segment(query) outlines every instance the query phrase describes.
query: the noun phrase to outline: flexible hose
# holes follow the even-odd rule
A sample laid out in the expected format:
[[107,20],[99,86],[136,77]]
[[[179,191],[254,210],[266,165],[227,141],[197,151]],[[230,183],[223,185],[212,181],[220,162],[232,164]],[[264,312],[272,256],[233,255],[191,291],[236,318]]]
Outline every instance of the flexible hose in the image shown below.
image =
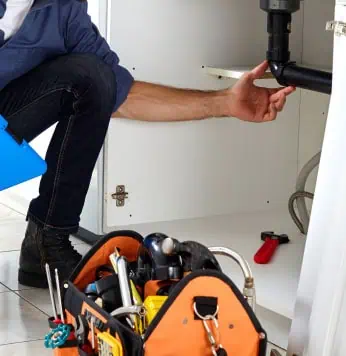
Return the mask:
[[288,206],[289,212],[293,220],[302,234],[306,234],[307,230],[306,231],[301,221],[297,215],[294,208],[294,201],[302,198],[305,204],[305,198],[313,199],[314,195],[313,194],[308,192],[303,191],[301,192],[297,192],[293,194],[292,195],[289,200]]
[[[305,188],[307,180],[309,176],[313,170],[320,162],[321,152],[316,153],[305,165],[302,169],[297,179],[296,186],[296,192],[305,192]],[[300,220],[302,225],[300,230],[303,234],[307,234],[310,218],[306,205],[305,196],[298,196],[297,199],[297,209]]]

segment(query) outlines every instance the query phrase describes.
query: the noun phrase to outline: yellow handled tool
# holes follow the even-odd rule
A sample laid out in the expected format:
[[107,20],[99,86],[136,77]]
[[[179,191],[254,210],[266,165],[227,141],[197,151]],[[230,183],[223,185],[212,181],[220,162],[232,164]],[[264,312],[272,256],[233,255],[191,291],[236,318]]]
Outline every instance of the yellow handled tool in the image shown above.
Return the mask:
[[102,332],[104,333],[100,333],[97,335],[98,345],[98,355],[101,356],[123,356],[123,349],[121,344],[119,340],[118,340],[107,332]]
[[146,322],[146,326],[148,326],[152,321],[167,299],[169,297],[165,296],[149,296],[144,300],[144,305],[146,312],[145,318]]

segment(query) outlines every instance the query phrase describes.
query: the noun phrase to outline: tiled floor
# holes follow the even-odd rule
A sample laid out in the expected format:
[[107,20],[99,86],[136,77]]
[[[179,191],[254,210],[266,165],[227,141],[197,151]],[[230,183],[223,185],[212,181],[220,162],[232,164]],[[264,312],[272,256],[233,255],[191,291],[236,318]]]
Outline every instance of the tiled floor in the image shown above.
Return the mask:
[[[18,284],[17,279],[17,273],[19,253],[26,226],[25,217],[0,204],[0,355],[13,356],[29,356],[38,354],[41,356],[53,356],[52,352],[44,348],[43,343],[44,336],[47,332],[47,317],[51,315],[51,305],[48,291],[33,289]],[[80,242],[79,240],[73,239],[73,243],[75,244],[78,251],[83,254],[89,249],[89,246]]]
[[[32,289],[17,283],[17,272],[20,248],[26,226],[25,217],[15,212],[0,204],[0,355],[13,356],[26,356],[40,354],[40,356],[53,356],[52,352],[44,348],[43,343],[44,336],[47,332],[47,318],[51,313],[51,306],[48,290]],[[73,242],[79,252],[84,254],[90,247],[78,240],[72,238]]]

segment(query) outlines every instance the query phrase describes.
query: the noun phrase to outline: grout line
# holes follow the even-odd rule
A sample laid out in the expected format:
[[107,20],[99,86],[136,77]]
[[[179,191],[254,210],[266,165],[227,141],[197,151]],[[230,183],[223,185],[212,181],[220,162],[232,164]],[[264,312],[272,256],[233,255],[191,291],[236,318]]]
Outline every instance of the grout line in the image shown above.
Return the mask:
[[0,282],[0,284],[7,288],[8,290],[9,291],[4,291],[5,293],[10,292],[14,292],[12,293],[18,294],[19,292],[26,291],[39,290],[33,287],[24,287],[21,289],[13,289],[6,285],[2,282]]
[[45,340],[43,339],[35,339],[31,340],[16,342],[12,342],[5,344],[0,344],[0,347],[3,346],[11,345],[22,344],[34,342],[41,341]]
[[1,293],[11,292],[11,288],[10,290],[6,285],[1,282],[0,281],[0,286],[4,286],[3,287],[7,289],[5,290],[0,292]]
[[[50,317],[50,315],[49,315],[44,311],[39,308],[39,307],[34,304],[29,300],[23,296],[18,293],[21,291],[13,291],[12,289],[12,292],[25,301],[36,309],[41,312],[48,317]],[[31,290],[33,290],[32,288]]]
[[9,206],[0,202],[0,205],[12,211],[13,212],[14,212],[22,216],[24,216],[26,215]]
[[15,249],[11,250],[0,250],[0,254],[3,253],[14,252],[18,252],[21,250],[19,249]]
[[36,288],[30,287],[25,287],[21,289],[14,289],[10,288],[7,286],[5,286],[9,289],[11,290],[9,291],[16,293],[16,294],[23,291],[29,291],[36,290]]

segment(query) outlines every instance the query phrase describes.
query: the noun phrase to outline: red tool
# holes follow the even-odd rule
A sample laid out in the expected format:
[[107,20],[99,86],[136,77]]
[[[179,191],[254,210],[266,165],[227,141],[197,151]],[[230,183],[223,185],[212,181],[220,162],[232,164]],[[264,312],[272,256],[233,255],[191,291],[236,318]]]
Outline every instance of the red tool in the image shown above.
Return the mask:
[[264,243],[254,256],[254,261],[258,264],[266,264],[270,261],[276,250],[279,245],[289,243],[290,240],[286,234],[278,235],[273,232],[262,232],[261,234],[261,238],[264,242]]

